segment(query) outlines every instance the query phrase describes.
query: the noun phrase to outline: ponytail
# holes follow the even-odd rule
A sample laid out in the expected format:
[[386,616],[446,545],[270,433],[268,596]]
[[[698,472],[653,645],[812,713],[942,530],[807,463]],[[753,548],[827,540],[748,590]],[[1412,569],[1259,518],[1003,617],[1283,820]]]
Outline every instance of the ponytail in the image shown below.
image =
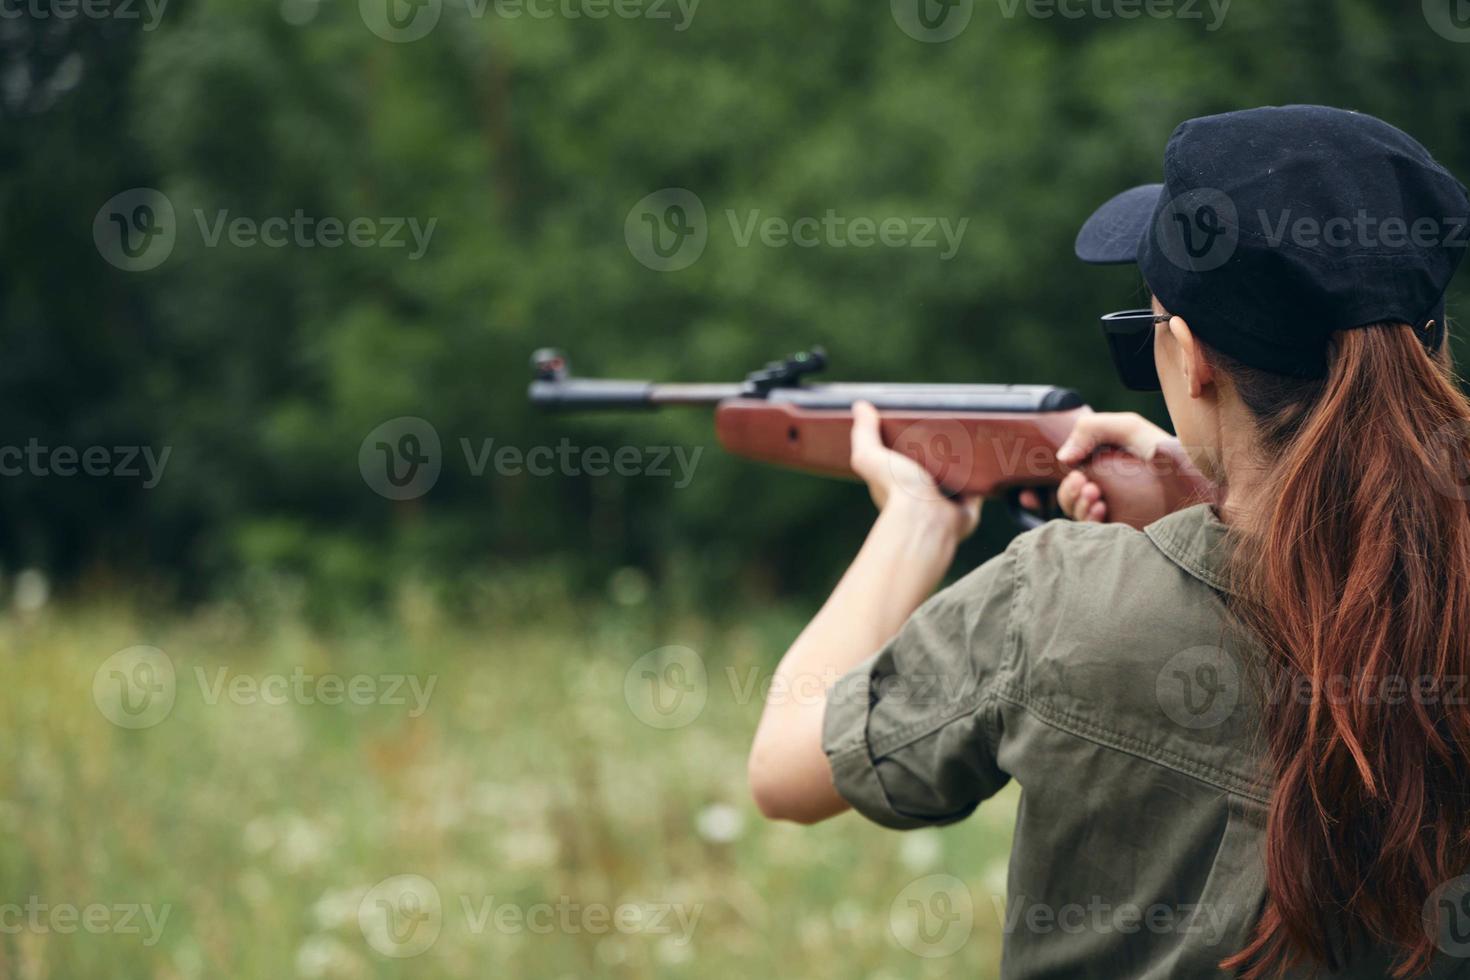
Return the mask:
[[1470,492],[1462,464],[1470,423],[1470,406],[1444,363],[1431,357],[1408,325],[1386,324],[1335,333],[1328,377],[1308,383],[1267,374],[1210,354],[1256,420],[1269,474],[1243,523],[1234,527],[1231,604],[1265,657],[1264,729],[1272,791],[1266,837],[1266,906],[1248,945],[1221,965],[1251,980],[1282,973],[1304,960],[1336,970],[1366,942],[1397,949],[1396,978],[1425,974],[1435,953],[1435,941],[1420,912],[1436,887],[1470,870],[1470,713],[1462,685],[1470,673]]

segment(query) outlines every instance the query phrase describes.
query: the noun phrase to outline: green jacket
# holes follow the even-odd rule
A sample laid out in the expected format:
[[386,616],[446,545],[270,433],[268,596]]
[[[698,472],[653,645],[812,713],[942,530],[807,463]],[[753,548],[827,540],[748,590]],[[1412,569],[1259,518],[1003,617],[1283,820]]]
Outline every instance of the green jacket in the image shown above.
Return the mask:
[[[1127,527],[1056,521],[1016,538],[1008,550],[925,603],[882,651],[838,682],[829,695],[823,738],[837,788],[856,810],[887,827],[910,828],[958,821],[1014,778],[1022,791],[1007,885],[1003,978],[1146,978],[1223,976],[1215,964],[1243,947],[1264,903],[1263,841],[1270,789],[1263,775],[1259,686],[1249,669],[1253,652],[1232,630],[1222,594],[1229,537],[1208,505],[1171,514],[1140,533]],[[1341,977],[1387,977],[1391,958],[1371,950]],[[1470,976],[1470,959],[1444,957],[1433,976]]]

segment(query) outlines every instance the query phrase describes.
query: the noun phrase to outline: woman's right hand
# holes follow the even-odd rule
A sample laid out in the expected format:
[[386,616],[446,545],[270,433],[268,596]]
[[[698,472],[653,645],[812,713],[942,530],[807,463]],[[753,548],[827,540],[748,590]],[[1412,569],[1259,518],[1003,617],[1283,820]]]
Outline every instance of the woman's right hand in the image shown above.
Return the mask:
[[[1091,413],[1081,416],[1069,437],[1057,452],[1058,461],[1076,468],[1063,479],[1057,490],[1058,505],[1064,513],[1075,520],[1099,522],[1118,519],[1139,528],[1184,506],[1211,498],[1213,488],[1192,463],[1174,436],[1135,413]],[[1115,453],[1099,458],[1100,450],[1119,450],[1134,458],[1125,464]]]

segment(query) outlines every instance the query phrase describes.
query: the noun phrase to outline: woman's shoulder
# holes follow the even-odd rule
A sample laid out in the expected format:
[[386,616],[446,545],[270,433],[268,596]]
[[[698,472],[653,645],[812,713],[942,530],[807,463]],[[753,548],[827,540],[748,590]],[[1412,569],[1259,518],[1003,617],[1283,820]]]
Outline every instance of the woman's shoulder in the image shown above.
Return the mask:
[[1140,530],[1124,524],[1055,520],[1017,536],[1007,550],[1034,587],[1048,583],[1057,588],[1079,588],[1086,592],[1139,592],[1142,599],[1156,595],[1164,608],[1180,595],[1196,593],[1201,584],[1217,592],[1226,592],[1226,565],[1231,545],[1228,533],[1209,505],[1200,504],[1170,514]]
[[1253,792],[1245,750],[1255,726],[1248,690],[1249,649],[1239,644],[1223,593],[1206,580],[1219,574],[1208,554],[1221,540],[1219,523],[1211,513],[1179,512],[1141,531],[1129,527],[1056,521],[1018,537],[1009,550],[1015,583],[1011,622],[1013,668],[1008,675],[1009,697],[1049,723],[1181,771],[1217,774],[1211,781],[1246,794]]

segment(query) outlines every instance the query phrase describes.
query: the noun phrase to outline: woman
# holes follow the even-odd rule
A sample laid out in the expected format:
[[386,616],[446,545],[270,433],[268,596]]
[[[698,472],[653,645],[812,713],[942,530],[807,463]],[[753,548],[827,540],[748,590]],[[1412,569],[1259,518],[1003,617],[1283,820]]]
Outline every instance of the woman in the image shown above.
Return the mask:
[[1009,873],[1004,977],[1271,976],[1315,971],[1354,977],[1470,975],[1470,782],[1470,512],[1462,459],[1470,405],[1449,377],[1442,297],[1465,247],[1467,192],[1415,140],[1369,115],[1292,105],[1189,120],[1174,132],[1165,154],[1165,184],[1132,189],[1102,206],[1078,234],[1077,254],[1087,262],[1136,261],[1152,294],[1152,309],[1104,319],[1124,383],[1161,389],[1184,453],[1216,486],[1216,501],[1162,516],[1142,531],[1104,522],[1110,505],[1084,465],[1100,444],[1152,459],[1177,451],[1170,436],[1136,416],[1088,416],[1058,455],[1075,469],[1058,492],[1071,517],[1017,537],[1007,551],[931,598],[959,543],[978,523],[978,501],[945,499],[918,467],[882,446],[873,409],[856,411],[851,461],[868,483],[880,515],[850,569],[781,662],[772,691],[793,690],[799,678],[843,675],[821,703],[772,697],[756,734],[749,765],[753,793],[766,816],[813,823],[851,808],[900,829],[960,820],[1012,778],[1023,788]]

